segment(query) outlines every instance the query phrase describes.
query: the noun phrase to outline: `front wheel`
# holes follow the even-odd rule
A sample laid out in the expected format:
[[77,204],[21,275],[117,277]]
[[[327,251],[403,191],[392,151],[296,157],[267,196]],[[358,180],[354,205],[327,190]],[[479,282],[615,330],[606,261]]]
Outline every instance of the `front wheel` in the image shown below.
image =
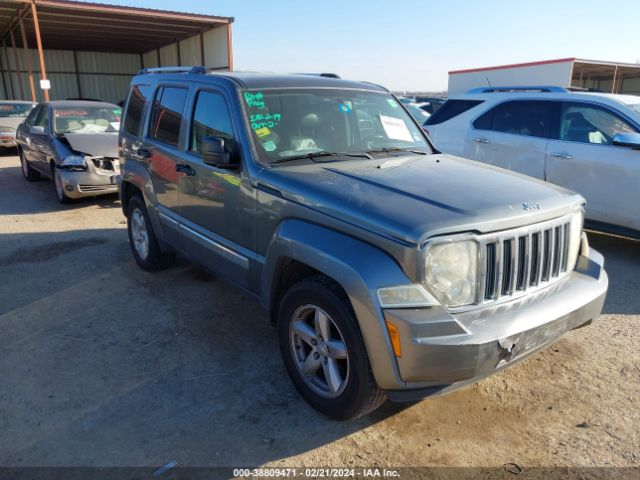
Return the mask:
[[316,276],[302,281],[292,286],[285,294],[281,302],[278,315],[278,333],[281,353],[290,378],[301,395],[312,407],[324,414],[337,420],[345,420],[357,418],[378,408],[387,398],[377,385],[372,374],[364,342],[350,304],[341,289],[326,277]]
[[51,166],[55,189],[58,200],[62,204],[66,204],[71,202],[71,200],[66,194],[62,180],[60,169],[53,164]]
[[151,224],[145,204],[141,196],[135,195],[129,202],[127,213],[128,220],[127,224],[129,241],[134,258],[141,268],[148,271],[156,271],[168,268],[171,264],[174,258],[174,254],[169,252],[163,252],[160,248]]
[[21,165],[21,169],[24,179],[30,182],[36,181],[40,178],[40,174],[31,167],[28,162],[22,149],[19,149],[19,157]]

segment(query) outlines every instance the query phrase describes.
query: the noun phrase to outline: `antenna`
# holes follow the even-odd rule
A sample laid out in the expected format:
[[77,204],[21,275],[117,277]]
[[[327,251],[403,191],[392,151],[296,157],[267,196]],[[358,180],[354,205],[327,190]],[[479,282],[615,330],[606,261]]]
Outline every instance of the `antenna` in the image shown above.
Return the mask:
[[488,76],[485,76],[486,81],[489,87],[492,88],[492,86],[489,81]]

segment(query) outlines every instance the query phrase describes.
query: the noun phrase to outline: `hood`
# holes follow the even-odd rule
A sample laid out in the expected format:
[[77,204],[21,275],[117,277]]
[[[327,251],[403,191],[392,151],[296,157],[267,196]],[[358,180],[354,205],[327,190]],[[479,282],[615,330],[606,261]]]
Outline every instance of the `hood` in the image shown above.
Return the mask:
[[343,162],[316,163],[297,167],[277,167],[264,170],[263,175],[267,185],[280,191],[285,198],[380,234],[415,244],[423,243],[428,237],[441,234],[473,231],[483,233],[531,224],[570,213],[573,207],[585,201],[580,195],[548,183],[486,164],[444,154],[401,156],[379,160],[359,160]]
[[82,134],[76,133],[66,133],[64,136],[73,150],[95,157],[99,157],[118,158],[118,132],[106,133],[86,133]]

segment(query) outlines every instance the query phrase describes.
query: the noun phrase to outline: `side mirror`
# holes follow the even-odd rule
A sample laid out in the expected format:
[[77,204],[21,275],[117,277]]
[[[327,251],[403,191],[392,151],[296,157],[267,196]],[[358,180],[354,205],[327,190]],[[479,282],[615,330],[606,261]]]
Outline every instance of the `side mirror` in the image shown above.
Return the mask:
[[43,135],[45,134],[45,130],[43,126],[31,126],[30,129],[30,133],[36,135]]
[[234,169],[238,166],[237,162],[234,162],[231,153],[225,150],[225,146],[226,140],[220,137],[212,136],[208,136],[201,139],[200,152],[204,163],[223,169]]
[[627,147],[636,150],[640,150],[640,133],[630,132],[632,133],[616,133],[613,138],[612,143],[614,146]]

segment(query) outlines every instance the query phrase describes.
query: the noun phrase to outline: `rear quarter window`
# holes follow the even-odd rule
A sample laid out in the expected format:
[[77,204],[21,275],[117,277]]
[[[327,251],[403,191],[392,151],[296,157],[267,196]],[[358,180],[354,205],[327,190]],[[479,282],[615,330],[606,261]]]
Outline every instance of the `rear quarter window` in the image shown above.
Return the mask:
[[447,100],[441,107],[437,109],[429,119],[425,123],[425,125],[437,125],[449,120],[484,102],[480,100]]
[[148,85],[137,85],[132,88],[124,117],[123,128],[123,132],[131,135],[138,136],[143,115],[146,101],[151,91],[151,87]]

